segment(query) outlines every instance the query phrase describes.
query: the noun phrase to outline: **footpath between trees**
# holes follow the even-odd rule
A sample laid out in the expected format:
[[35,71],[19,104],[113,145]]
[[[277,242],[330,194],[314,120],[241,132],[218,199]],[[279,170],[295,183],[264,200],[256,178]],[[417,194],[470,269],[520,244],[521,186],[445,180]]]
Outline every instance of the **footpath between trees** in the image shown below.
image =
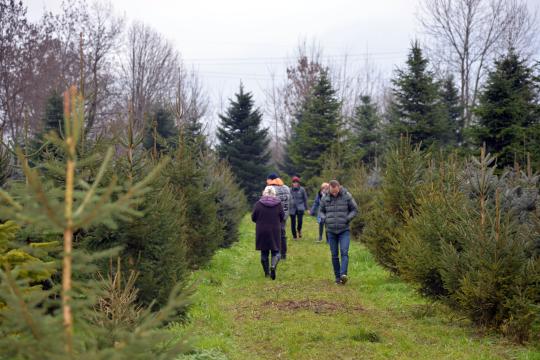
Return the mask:
[[258,254],[254,249],[254,226],[247,215],[240,226],[240,241],[231,248],[218,251],[207,267],[194,273],[197,289],[193,297],[193,305],[189,312],[189,325],[172,328],[181,336],[191,334],[197,353],[183,358],[190,359],[540,359],[540,350],[516,345],[498,336],[482,334],[456,313],[437,303],[432,303],[418,295],[412,287],[393,276],[376,264],[367,250],[359,243],[353,242],[350,249],[349,282],[344,286],[334,284],[328,245],[315,242],[317,226],[313,218],[306,219],[303,238],[298,241],[289,240],[288,259],[279,263],[276,281],[264,278]]

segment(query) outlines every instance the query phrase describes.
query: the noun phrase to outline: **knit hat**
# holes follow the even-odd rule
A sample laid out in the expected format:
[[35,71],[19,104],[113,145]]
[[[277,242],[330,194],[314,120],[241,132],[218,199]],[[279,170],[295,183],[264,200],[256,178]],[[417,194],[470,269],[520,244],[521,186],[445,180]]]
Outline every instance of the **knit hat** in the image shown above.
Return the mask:
[[273,180],[277,178],[279,178],[279,177],[276,173],[272,173],[268,175],[267,179]]
[[295,175],[292,179],[293,184],[295,182],[300,183],[300,178],[296,176]]

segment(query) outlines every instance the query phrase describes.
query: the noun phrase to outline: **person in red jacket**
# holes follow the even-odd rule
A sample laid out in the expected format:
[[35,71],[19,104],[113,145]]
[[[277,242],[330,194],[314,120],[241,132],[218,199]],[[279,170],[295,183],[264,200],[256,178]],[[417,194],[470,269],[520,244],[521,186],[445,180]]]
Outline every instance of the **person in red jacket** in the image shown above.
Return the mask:
[[[285,216],[283,208],[281,204],[281,200],[277,197],[275,189],[271,186],[267,186],[263,191],[263,195],[255,205],[252,214],[252,221],[256,223],[256,250],[261,251],[261,263],[266,277],[270,276],[273,281],[276,277],[276,270],[279,259],[279,255],[281,248],[281,224],[284,220]],[[271,264],[269,261],[269,256],[271,252]]]

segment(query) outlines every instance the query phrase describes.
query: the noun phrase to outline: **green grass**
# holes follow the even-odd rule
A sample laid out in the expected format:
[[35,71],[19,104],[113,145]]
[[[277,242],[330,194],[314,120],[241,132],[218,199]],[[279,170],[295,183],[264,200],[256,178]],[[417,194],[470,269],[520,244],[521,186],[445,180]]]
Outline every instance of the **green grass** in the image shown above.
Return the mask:
[[466,359],[540,359],[540,350],[516,345],[496,335],[481,335],[476,328],[441,304],[433,304],[418,295],[412,287],[393,276],[376,264],[367,250],[358,243],[352,243],[350,249],[349,282],[344,286],[334,284],[329,249],[325,243],[315,243],[317,225],[313,218],[306,218],[301,241],[292,241],[289,234],[289,249],[286,261],[279,263],[276,281],[264,278],[258,252],[254,250],[254,226],[247,216],[242,223],[240,241],[231,248],[220,250],[207,267],[194,273],[197,286],[189,316],[189,323],[185,326],[178,325],[172,329],[180,336],[192,335],[195,348],[201,350],[200,359]]

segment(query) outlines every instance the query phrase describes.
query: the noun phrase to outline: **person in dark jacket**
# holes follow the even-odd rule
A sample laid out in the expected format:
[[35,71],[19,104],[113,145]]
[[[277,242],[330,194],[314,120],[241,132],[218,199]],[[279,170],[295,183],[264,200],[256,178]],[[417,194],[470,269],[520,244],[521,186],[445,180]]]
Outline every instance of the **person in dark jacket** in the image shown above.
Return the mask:
[[288,186],[282,181],[276,173],[271,173],[267,178],[267,186],[272,186],[276,192],[277,196],[281,201],[282,206],[285,214],[285,218],[281,225],[281,240],[280,259],[285,261],[287,252],[286,224],[286,222],[289,216],[289,211],[291,199],[290,190]]
[[[256,223],[256,250],[261,250],[261,263],[266,277],[270,276],[274,281],[276,277],[276,269],[279,259],[279,255],[281,243],[281,223],[285,218],[284,212],[280,200],[276,195],[275,189],[271,186],[267,186],[263,191],[263,195],[255,205],[252,215],[252,221]],[[271,252],[271,265],[269,262],[269,256]]]
[[300,178],[296,177],[292,177],[291,200],[291,206],[289,210],[291,219],[291,230],[294,240],[302,237],[302,233],[303,217],[305,211],[308,210],[307,201],[307,194],[304,188],[300,184]]
[[[321,221],[326,225],[326,229],[328,241],[330,247],[336,284],[345,284],[348,279],[347,273],[349,260],[348,253],[350,242],[349,222],[358,214],[357,205],[351,194],[341,187],[337,180],[332,180],[330,183],[329,193],[322,198],[321,202],[320,211]],[[341,265],[339,259],[341,254]]]
[[322,237],[324,230],[324,224],[321,220],[320,213],[320,204],[323,197],[328,193],[329,187],[329,183],[325,182],[321,184],[321,187],[319,191],[318,191],[310,211],[309,210],[309,214],[316,217],[319,225],[319,233],[318,242],[322,242]]

